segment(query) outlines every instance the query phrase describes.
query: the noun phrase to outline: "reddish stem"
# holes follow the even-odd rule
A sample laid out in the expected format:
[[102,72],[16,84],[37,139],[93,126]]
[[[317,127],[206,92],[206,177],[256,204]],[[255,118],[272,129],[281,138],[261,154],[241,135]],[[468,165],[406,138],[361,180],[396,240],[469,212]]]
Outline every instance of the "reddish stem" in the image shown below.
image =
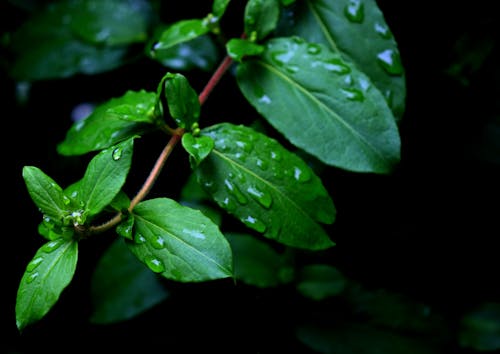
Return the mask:
[[228,70],[232,63],[232,57],[226,56],[214,73],[202,91],[199,96],[199,101],[202,106],[207,99],[209,95],[225,73]]

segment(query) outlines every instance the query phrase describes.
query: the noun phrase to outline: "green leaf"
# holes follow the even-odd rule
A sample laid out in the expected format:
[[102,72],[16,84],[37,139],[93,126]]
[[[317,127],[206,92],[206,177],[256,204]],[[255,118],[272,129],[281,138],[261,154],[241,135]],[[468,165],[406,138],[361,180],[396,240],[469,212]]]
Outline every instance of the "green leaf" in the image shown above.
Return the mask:
[[121,65],[127,56],[128,49],[124,46],[112,47],[98,46],[86,41],[73,31],[72,24],[75,16],[78,18],[80,1],[65,1],[61,2],[54,2],[38,11],[26,21],[12,34],[10,50],[14,59],[10,68],[11,73],[16,79],[29,81],[69,77],[78,73],[89,74],[96,74],[114,69]]
[[261,45],[257,44],[245,39],[233,38],[226,43],[226,47],[228,55],[233,59],[240,62],[246,57],[253,56],[257,56],[263,53],[265,47]]
[[202,202],[211,200],[211,198],[200,185],[197,181],[196,173],[191,173],[186,181],[183,186],[180,192],[180,198],[183,200],[189,201]]
[[200,114],[200,103],[196,91],[192,88],[187,79],[184,75],[176,73],[168,73],[165,75],[164,88],[164,92],[167,102],[170,114],[180,128],[190,129],[192,125],[197,122]]
[[255,108],[279,131],[295,145],[329,165],[358,172],[390,173],[400,158],[400,139],[398,129],[392,114],[379,90],[371,83],[370,79],[341,57],[338,53],[333,53],[324,45],[306,42],[299,38],[276,38],[268,41],[265,53],[258,59],[251,58],[238,66],[237,71],[238,84],[244,95]]
[[133,137],[112,147],[105,149],[100,152],[90,161],[80,185],[80,189],[78,198],[85,203],[85,208],[89,216],[95,215],[102,211],[104,207],[111,203],[122,187],[128,174],[131,165],[133,150]]
[[199,69],[203,71],[212,71],[219,59],[219,51],[211,35],[205,34],[188,41],[180,43],[166,49],[152,49],[157,40],[153,39],[146,48],[146,55],[167,67],[180,71],[187,71],[195,69]]
[[71,240],[57,239],[46,243],[38,250],[33,258],[28,264],[22,278],[18,289],[15,310],[17,327],[21,331],[27,326],[43,318],[59,299],[61,293],[72,280],[76,267],[78,255],[78,242]]
[[230,243],[233,251],[234,261],[234,277],[239,280],[247,284],[262,288],[271,287],[275,287],[291,281],[293,274],[293,269],[283,254],[280,254],[267,244],[249,235],[237,233],[226,233],[225,235]]
[[91,280],[91,297],[93,309],[90,319],[91,323],[104,324],[116,323],[130,319],[152,308],[166,299],[169,295],[167,291],[162,285],[157,276],[153,273],[132,254],[122,239],[116,239],[104,253],[97,264]]
[[417,338],[379,329],[362,324],[350,323],[344,323],[343,325],[337,326],[313,325],[302,325],[297,330],[297,336],[299,340],[311,348],[316,352],[324,354],[336,354],[338,353],[347,354],[434,354],[442,353],[441,349],[424,340]]
[[212,138],[215,143],[214,149],[203,161],[196,170],[198,181],[217,204],[249,227],[261,233],[266,237],[287,245],[307,249],[323,249],[335,245],[318,223],[333,223],[335,216],[335,206],[318,176],[296,155],[288,151],[275,140],[244,126],[238,126],[227,123],[222,123],[202,130],[201,134]]
[[87,41],[98,44],[113,45],[122,45],[145,41],[148,35],[149,24],[152,13],[152,9],[149,3],[144,0],[108,0],[104,1],[100,0],[73,0],[67,2],[69,6],[66,13],[72,31],[79,37]]
[[298,277],[297,290],[303,295],[317,301],[340,294],[344,289],[346,284],[346,280],[342,274],[334,267],[323,264],[313,264],[303,267],[300,271]]
[[214,0],[212,6],[212,12],[215,17],[220,18],[225,12],[230,1],[231,0]]
[[123,211],[128,209],[130,205],[130,199],[126,194],[126,193],[121,190],[113,199],[110,204],[110,207],[117,211]]
[[480,304],[466,313],[460,320],[459,339],[460,346],[464,348],[471,348],[477,351],[495,351],[500,349],[500,303],[487,302]]
[[214,141],[210,137],[204,136],[199,136],[195,137],[190,133],[185,133],[182,137],[181,143],[184,148],[189,154],[192,168],[194,168],[200,164],[208,155],[214,147]]
[[65,138],[57,147],[58,152],[63,155],[81,155],[93,151],[105,149],[122,141],[133,136],[140,135],[154,128],[154,117],[149,115],[149,123],[145,123],[146,119],[138,119],[134,120],[122,119],[112,109],[118,107],[129,106],[134,115],[140,115],[141,113],[152,112],[156,103],[156,93],[141,90],[139,91],[127,91],[123,96],[112,99],[100,105],[84,120],[75,122],[68,131]]
[[26,185],[29,195],[40,210],[45,216],[61,224],[63,219],[68,214],[67,205],[69,203],[69,199],[65,196],[61,187],[50,177],[38,168],[33,166],[23,166],[22,175]]
[[385,97],[396,118],[400,119],[405,111],[406,87],[404,71],[397,44],[375,0],[306,0],[298,2],[294,15],[293,25],[285,29],[281,35],[297,35],[311,42],[321,43],[327,46],[332,50],[344,53],[355,62],[358,68],[366,74]]
[[232,277],[232,256],[229,244],[215,224],[198,210],[194,210],[179,204],[173,200],[165,198],[158,198],[139,203],[134,209],[135,220],[134,241],[127,243],[133,254],[154,272],[160,274],[166,278],[182,282],[193,282]]
[[206,24],[204,20],[200,19],[191,19],[187,20],[182,20],[173,24],[166,29],[161,35],[157,43],[153,46],[152,50],[154,51],[167,49],[184,42],[186,42],[208,33],[210,31],[210,27]]
[[278,23],[280,12],[279,2],[276,0],[249,0],[246,5],[244,16],[244,31],[251,40],[261,40],[271,33],[276,27]]

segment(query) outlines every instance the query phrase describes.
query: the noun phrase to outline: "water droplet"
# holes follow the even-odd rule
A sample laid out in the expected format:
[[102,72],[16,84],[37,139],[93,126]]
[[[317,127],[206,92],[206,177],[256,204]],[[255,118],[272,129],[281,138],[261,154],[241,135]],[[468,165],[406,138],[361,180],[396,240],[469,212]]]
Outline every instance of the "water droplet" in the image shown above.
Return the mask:
[[265,95],[260,96],[258,100],[259,103],[270,104],[272,101],[270,97],[264,94]]
[[63,202],[65,205],[69,205],[71,202],[70,198],[68,198],[65,194],[63,197]]
[[385,39],[389,39],[392,38],[392,34],[388,27],[385,25],[376,22],[374,26],[375,31],[383,38]]
[[254,199],[261,205],[266,208],[270,207],[272,203],[272,198],[270,194],[254,186],[247,187],[247,191],[253,199]]
[[236,141],[236,145],[244,151],[248,153],[252,151],[252,145],[248,142],[240,141]]
[[40,275],[38,274],[40,273],[36,272],[31,274],[27,277],[26,281],[27,283],[31,283]]
[[292,36],[292,40],[295,44],[299,44],[299,45],[304,43],[305,41],[302,37],[296,36]]
[[310,180],[311,178],[311,174],[308,169],[302,169],[296,166],[295,166],[293,170],[293,175],[294,179],[301,183],[304,183]]
[[285,70],[290,73],[293,74],[298,72],[299,71],[299,67],[294,65],[287,65],[286,67],[285,65]]
[[344,13],[346,17],[350,22],[357,23],[362,23],[364,19],[364,5],[361,0],[349,0],[349,4],[345,6],[344,11]]
[[272,59],[278,66],[283,66],[288,63],[293,56],[294,53],[291,51],[285,51],[281,50],[283,51],[276,51],[270,55]]
[[267,170],[268,166],[268,163],[266,161],[259,159],[256,160],[256,164],[262,171]]
[[63,240],[61,239],[58,239],[51,241],[42,246],[42,250],[47,253],[53,252],[55,250],[63,243]]
[[270,154],[271,159],[278,161],[281,161],[282,157],[281,153],[277,151],[271,151]]
[[165,266],[161,260],[153,256],[148,256],[145,258],[145,262],[146,264],[152,271],[156,273],[160,273],[165,271]]
[[320,53],[321,51],[321,46],[315,43],[309,43],[307,47],[307,52],[312,55],[315,55]]
[[342,93],[348,100],[361,102],[363,101],[365,97],[361,91],[356,89],[340,89],[340,90]]
[[266,225],[261,221],[260,220],[249,215],[245,218],[242,218],[241,221],[247,226],[261,233],[265,232],[266,228]]
[[34,269],[38,267],[43,260],[43,257],[38,257],[29,262],[26,269],[28,272],[32,272]]
[[388,89],[384,92],[384,96],[389,107],[392,107],[393,103],[393,95],[394,97],[393,91]]
[[352,76],[350,75],[346,75],[344,79],[344,83],[349,86],[352,85],[353,81]]
[[158,236],[152,240],[151,245],[156,249],[163,249],[165,246],[165,241],[163,237],[162,236]]
[[222,200],[221,205],[221,207],[226,210],[230,212],[235,210],[236,206],[236,205],[233,200],[227,197],[226,197]]
[[224,183],[228,192],[234,196],[238,202],[238,203],[243,204],[243,205],[248,203],[248,199],[244,196],[237,186],[227,179],[226,180],[225,178]]
[[350,67],[345,64],[341,59],[337,58],[327,59],[329,60],[319,61],[314,61],[311,63],[311,67],[315,67],[320,66],[324,68],[329,71],[333,72],[337,74],[344,75],[351,72],[351,71]]
[[122,154],[122,148],[118,148],[120,147],[113,149],[112,156],[113,160],[117,161],[118,160],[121,158]]
[[144,244],[146,242],[146,238],[142,235],[143,234],[137,233],[134,238],[135,243],[138,244]]
[[181,231],[189,236],[199,239],[204,239],[206,238],[204,234],[201,232],[197,230],[188,229],[184,229]]
[[371,85],[370,81],[364,78],[359,78],[358,83],[359,81],[359,85],[363,92],[367,92],[367,91]]
[[246,159],[247,154],[244,154],[240,152],[236,152],[238,153],[234,154],[234,157],[240,161],[245,163]]
[[401,75],[403,72],[403,68],[398,50],[388,49],[381,52],[377,55],[377,60],[384,70],[388,73],[392,75]]

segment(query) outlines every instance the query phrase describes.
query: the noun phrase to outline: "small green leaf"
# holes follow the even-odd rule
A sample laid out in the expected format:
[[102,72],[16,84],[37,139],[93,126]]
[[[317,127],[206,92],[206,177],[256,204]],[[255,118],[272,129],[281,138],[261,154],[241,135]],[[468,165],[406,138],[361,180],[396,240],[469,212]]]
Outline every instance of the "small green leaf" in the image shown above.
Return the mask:
[[113,199],[110,204],[110,207],[117,211],[123,211],[128,209],[130,205],[130,199],[122,189]]
[[180,128],[190,128],[192,124],[197,122],[200,114],[200,105],[197,93],[191,86],[184,75],[176,73],[168,73],[165,75],[164,88],[164,92],[167,102],[170,114]]
[[38,250],[33,258],[28,264],[22,278],[18,289],[15,310],[17,327],[21,331],[27,326],[43,318],[55,304],[58,300],[62,292],[71,281],[74,275],[76,267],[78,255],[78,243],[72,240],[56,239],[45,244]]
[[500,303],[488,302],[480,304],[466,313],[460,320],[459,341],[460,346],[464,348],[471,348],[477,351],[495,351],[500,349]]
[[279,2],[276,0],[249,0],[246,5],[244,16],[244,31],[251,41],[261,40],[271,33],[276,27],[278,23],[280,12]]
[[203,71],[211,71],[217,64],[220,56],[218,48],[213,39],[210,35],[205,34],[188,41],[180,43],[166,49],[158,49],[152,50],[158,39],[154,36],[145,49],[146,55],[154,60],[160,62],[163,66],[180,71],[187,71],[195,69],[199,69]]
[[231,0],[214,0],[212,6],[212,12],[215,17],[220,18],[225,12],[230,1]]
[[406,89],[405,76],[397,44],[375,0],[307,0],[298,2],[293,17],[293,25],[289,26],[279,34],[283,36],[296,35],[305,39],[310,42],[321,43],[327,46],[332,50],[341,52],[354,61],[357,67],[365,73],[383,94],[393,112],[396,119],[400,119],[405,111]]
[[437,354],[442,353],[442,349],[428,341],[410,336],[377,328],[362,324],[354,323],[345,323],[341,325],[301,325],[297,330],[297,336],[299,340],[318,353],[327,354],[372,354],[376,353],[385,354]]
[[200,136],[196,137],[189,133],[185,133],[182,137],[181,143],[184,148],[189,154],[192,168],[194,168],[200,164],[208,155],[214,147],[214,141],[210,137],[204,136]]
[[67,133],[65,138],[57,147],[58,152],[63,155],[81,155],[93,151],[105,149],[122,141],[133,136],[140,135],[154,128],[154,120],[151,115],[143,116],[151,118],[148,124],[144,122],[148,119],[141,119],[131,120],[121,119],[112,109],[116,107],[129,106],[135,116],[139,114],[153,111],[156,103],[156,93],[141,90],[139,91],[127,91],[123,96],[112,99],[98,106],[86,119],[74,123]]
[[173,24],[166,29],[161,35],[157,43],[153,46],[152,50],[154,51],[167,49],[184,42],[186,42],[208,33],[210,31],[210,27],[201,19],[191,19],[187,20],[182,20]]
[[340,294],[344,289],[346,284],[346,280],[342,274],[334,267],[322,264],[311,264],[313,265],[308,265],[302,268],[299,273],[298,278],[297,290],[303,295],[317,301]]
[[111,203],[122,187],[128,174],[131,165],[134,139],[131,138],[127,140],[109,148],[103,150],[96,155],[90,162],[80,183],[79,197],[81,201],[85,203],[85,208],[89,216],[95,215],[102,211],[104,207]]
[[69,7],[66,13],[71,29],[77,36],[87,41],[98,44],[113,45],[121,45],[145,41],[147,37],[149,24],[152,14],[152,9],[149,3],[144,0],[108,0],[104,1],[100,0],[76,0],[71,1],[67,1]]
[[267,42],[265,53],[257,59],[252,57],[237,66],[237,74],[238,84],[244,95],[257,110],[279,131],[295,145],[329,165],[358,172],[390,173],[400,158],[400,140],[398,128],[393,115],[380,91],[372,84],[369,78],[344,59],[337,53],[333,53],[324,45],[306,42],[297,37],[292,38],[275,38]]
[[133,254],[153,271],[169,279],[184,282],[193,282],[232,277],[232,256],[229,244],[217,227],[211,220],[199,211],[180,205],[176,201],[165,198],[158,198],[139,203],[134,209],[135,222],[134,233],[134,241],[126,241]]
[[68,214],[67,206],[69,199],[65,196],[61,187],[51,178],[38,168],[33,166],[24,166],[22,172],[23,177],[29,194],[33,201],[44,215],[58,223],[62,223],[62,219]]
[[269,238],[290,246],[309,249],[323,249],[335,245],[318,223],[332,223],[335,218],[335,208],[331,199],[318,176],[296,155],[288,151],[275,140],[244,126],[238,126],[227,123],[222,123],[202,130],[201,134],[214,140],[216,146],[196,169],[198,181],[218,205],[249,227]]
[[233,251],[234,261],[234,277],[239,280],[247,284],[263,288],[270,287],[274,287],[292,281],[293,269],[283,254],[280,254],[267,244],[250,235],[235,233],[225,233],[226,236],[231,245]]
[[130,319],[152,308],[166,299],[169,295],[160,282],[157,276],[153,273],[132,254],[122,239],[116,239],[104,253],[97,264],[91,280],[91,295],[93,310],[90,319],[91,323],[104,324],[116,323]]
[[264,46],[255,43],[245,39],[233,38],[226,43],[226,47],[228,55],[235,60],[241,62],[245,57],[252,56],[257,56],[263,53],[265,48]]

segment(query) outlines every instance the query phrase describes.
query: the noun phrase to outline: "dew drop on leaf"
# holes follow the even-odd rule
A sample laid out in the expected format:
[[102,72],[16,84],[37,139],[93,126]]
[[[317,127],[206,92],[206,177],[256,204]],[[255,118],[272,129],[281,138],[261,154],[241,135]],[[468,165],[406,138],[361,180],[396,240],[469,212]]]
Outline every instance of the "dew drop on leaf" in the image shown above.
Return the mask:
[[386,72],[392,75],[401,75],[403,72],[403,67],[401,61],[400,56],[398,52],[392,49],[388,49],[381,52],[377,55],[377,60],[378,62]]
[[348,100],[361,102],[363,101],[365,97],[362,92],[356,89],[340,89],[340,90],[342,93]]
[[53,252],[55,250],[62,244],[63,240],[62,239],[58,239],[49,242],[42,246],[42,250],[47,253]]
[[233,200],[227,197],[221,202],[223,208],[228,211],[230,212],[235,210],[236,209],[236,205]]
[[134,238],[135,243],[138,244],[142,244],[146,242],[146,238],[142,235],[143,234],[137,233]]
[[259,159],[256,160],[256,165],[262,170],[264,171],[268,169],[268,163],[266,161]]
[[145,258],[145,262],[146,264],[153,272],[158,273],[165,271],[165,266],[161,260],[153,256],[148,256]]
[[112,153],[112,159],[116,161],[120,159],[122,155],[122,148],[115,148]]
[[249,215],[245,218],[242,218],[241,221],[247,226],[261,233],[265,232],[266,228],[266,226],[263,222],[256,218]]
[[272,198],[270,194],[254,186],[251,186],[247,188],[248,195],[249,194],[254,199],[262,206],[266,208],[270,207],[272,203]]
[[313,43],[309,43],[307,47],[307,53],[313,55],[319,54],[321,51],[321,47],[317,44]]
[[39,275],[39,274],[40,273],[36,272],[31,274],[26,278],[26,282],[28,283],[32,283]]
[[227,179],[226,180],[225,178],[224,183],[229,193],[235,197],[238,202],[239,203],[244,205],[248,203],[248,200],[238,188],[237,186]]
[[304,183],[310,180],[311,179],[311,175],[309,171],[305,169],[300,169],[299,167],[295,166],[293,172],[293,176],[295,180],[301,183]]
[[43,260],[43,257],[38,257],[29,262],[26,268],[26,269],[28,272],[32,272],[34,269],[38,267]]
[[385,38],[383,39],[388,39],[392,38],[392,34],[388,27],[384,25],[377,22],[374,26],[375,32],[381,36],[379,37]]
[[165,246],[165,241],[163,237],[162,236],[158,236],[152,240],[151,245],[156,249],[163,249]]
[[357,23],[362,23],[364,19],[364,5],[361,0],[349,0],[349,4],[346,5],[344,9],[344,13],[346,17],[350,22]]
[[271,151],[270,154],[271,159],[278,161],[281,161],[282,157],[281,153],[277,151]]

